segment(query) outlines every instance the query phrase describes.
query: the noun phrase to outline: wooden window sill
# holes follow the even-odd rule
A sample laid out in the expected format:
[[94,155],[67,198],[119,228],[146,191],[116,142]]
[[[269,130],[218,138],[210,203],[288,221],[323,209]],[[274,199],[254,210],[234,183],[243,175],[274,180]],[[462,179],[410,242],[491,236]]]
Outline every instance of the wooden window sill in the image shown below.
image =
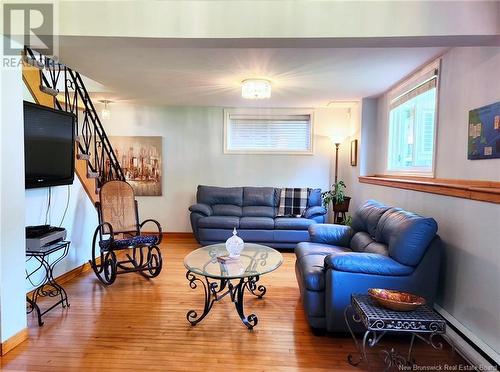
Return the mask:
[[372,176],[360,176],[358,182],[376,185],[410,190],[448,196],[487,202],[500,204],[500,182],[472,180],[427,178],[421,177],[378,175]]

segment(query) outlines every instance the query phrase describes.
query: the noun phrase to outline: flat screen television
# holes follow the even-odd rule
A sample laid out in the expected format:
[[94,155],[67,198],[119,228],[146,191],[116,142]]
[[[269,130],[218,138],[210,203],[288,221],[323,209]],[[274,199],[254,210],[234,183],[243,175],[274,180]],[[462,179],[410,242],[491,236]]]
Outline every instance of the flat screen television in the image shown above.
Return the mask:
[[25,165],[25,185],[27,189],[32,188],[71,184],[73,183],[74,175],[75,118],[73,114],[24,101],[24,143]]

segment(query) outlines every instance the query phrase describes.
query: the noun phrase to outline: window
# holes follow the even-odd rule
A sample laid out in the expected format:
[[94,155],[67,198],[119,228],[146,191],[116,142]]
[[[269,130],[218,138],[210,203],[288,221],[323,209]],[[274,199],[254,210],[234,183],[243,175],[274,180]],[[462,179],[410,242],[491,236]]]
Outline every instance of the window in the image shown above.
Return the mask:
[[225,110],[225,130],[224,153],[242,153],[257,154],[267,153],[290,154],[312,154],[312,143],[313,139],[312,130],[312,113],[308,113],[274,109],[276,110]]
[[408,174],[426,175],[433,176],[433,171],[437,104],[438,74],[438,61],[423,70],[389,94],[390,99],[389,112],[389,133],[387,166],[388,172]]

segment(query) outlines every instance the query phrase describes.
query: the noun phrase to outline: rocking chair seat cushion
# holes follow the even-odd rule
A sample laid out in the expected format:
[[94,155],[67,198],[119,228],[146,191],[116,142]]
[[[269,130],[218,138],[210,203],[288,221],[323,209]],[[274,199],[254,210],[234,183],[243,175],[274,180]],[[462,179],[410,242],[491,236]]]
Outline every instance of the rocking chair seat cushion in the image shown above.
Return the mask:
[[110,249],[119,249],[141,245],[155,245],[158,241],[158,237],[153,235],[140,235],[129,238],[125,239],[119,239],[113,240],[111,244],[109,239],[105,240],[101,240],[99,243],[100,248],[104,250]]

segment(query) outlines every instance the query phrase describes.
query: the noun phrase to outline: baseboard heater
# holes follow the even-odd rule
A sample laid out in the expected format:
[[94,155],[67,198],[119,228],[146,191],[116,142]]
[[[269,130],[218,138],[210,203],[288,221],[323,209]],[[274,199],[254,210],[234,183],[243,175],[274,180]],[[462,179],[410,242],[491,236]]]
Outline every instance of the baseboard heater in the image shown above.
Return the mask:
[[[445,319],[448,329],[452,331],[456,336],[447,333],[449,338],[454,342],[454,346],[459,354],[470,364],[477,367],[487,364],[489,366],[495,367],[498,371],[499,367],[499,363],[482,348],[468,336],[458,327],[448,319],[454,317],[438,305],[435,304],[435,310]],[[458,343],[453,340],[459,337],[462,342]],[[463,346],[467,346],[470,350],[464,350]],[[478,355],[470,355],[472,350]],[[483,368],[478,370],[484,370]]]

